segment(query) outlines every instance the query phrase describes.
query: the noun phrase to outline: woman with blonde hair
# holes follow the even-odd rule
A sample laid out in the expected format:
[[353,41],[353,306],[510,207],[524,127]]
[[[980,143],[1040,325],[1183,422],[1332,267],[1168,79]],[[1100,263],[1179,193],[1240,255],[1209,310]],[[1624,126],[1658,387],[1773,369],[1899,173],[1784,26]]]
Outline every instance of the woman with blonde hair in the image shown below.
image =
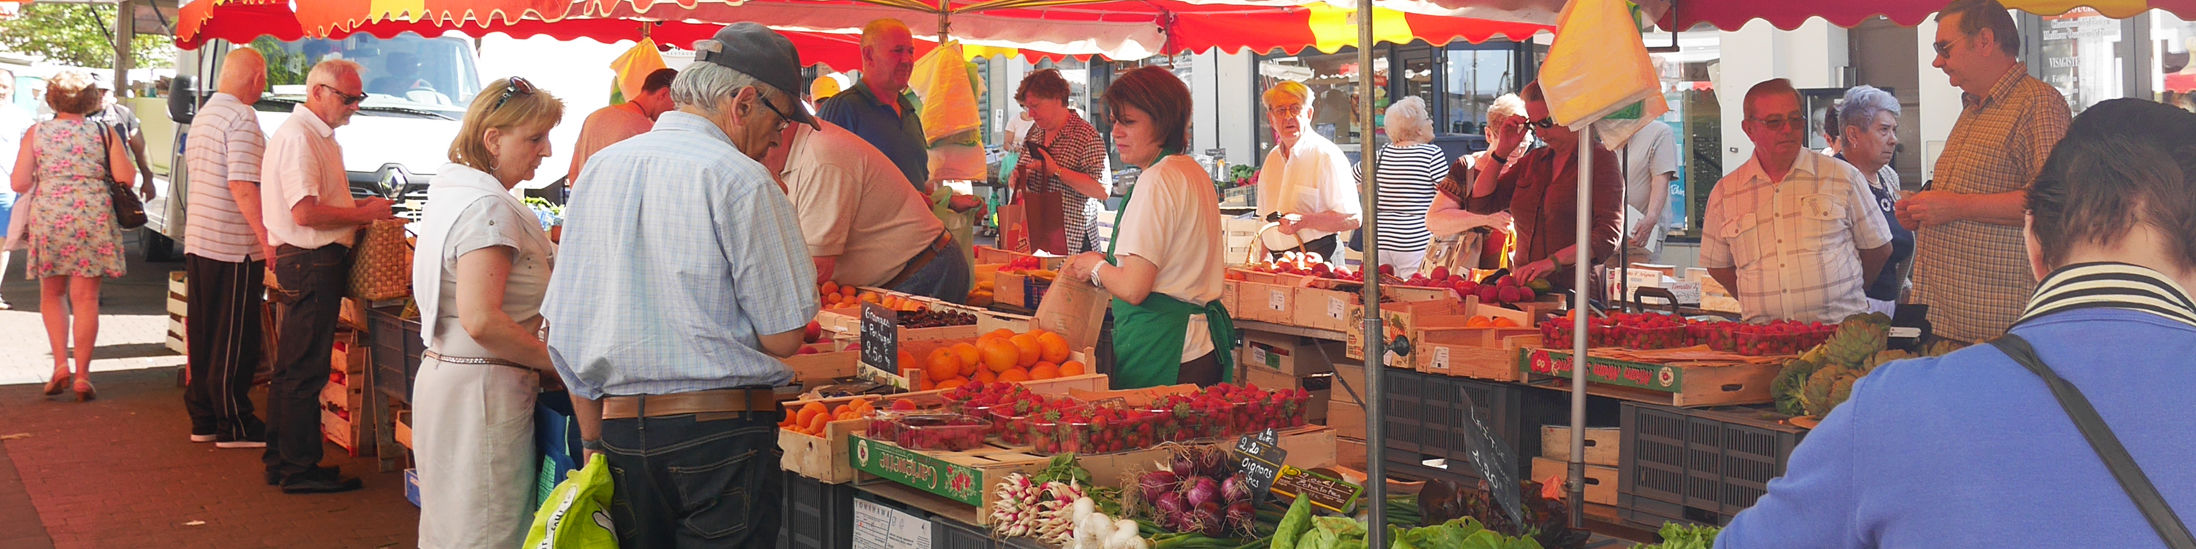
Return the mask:
[[472,101],[448,158],[432,181],[417,244],[413,280],[426,347],[412,393],[414,438],[421,492],[419,542],[422,547],[514,547],[522,544],[529,522],[537,469],[532,420],[541,372],[553,371],[546,344],[535,336],[543,320],[540,312],[556,250],[532,211],[509,191],[518,183],[533,178],[542,159],[551,155],[548,133],[562,118],[563,102],[519,77],[493,82]]
[[[113,213],[109,181],[128,189],[135,175],[124,139],[107,125],[85,118],[102,107],[103,91],[88,73],[68,70],[49,80],[44,101],[56,112],[53,119],[34,125],[22,138],[11,183],[13,191],[29,195],[31,220],[25,223],[29,254],[26,275],[41,282],[41,309],[54,362],[54,375],[44,387],[44,395],[56,395],[71,387],[80,402],[97,397],[89,376],[89,364],[98,333],[99,297],[102,280],[126,274],[120,230]],[[68,365],[72,349],[76,367],[72,379]]]

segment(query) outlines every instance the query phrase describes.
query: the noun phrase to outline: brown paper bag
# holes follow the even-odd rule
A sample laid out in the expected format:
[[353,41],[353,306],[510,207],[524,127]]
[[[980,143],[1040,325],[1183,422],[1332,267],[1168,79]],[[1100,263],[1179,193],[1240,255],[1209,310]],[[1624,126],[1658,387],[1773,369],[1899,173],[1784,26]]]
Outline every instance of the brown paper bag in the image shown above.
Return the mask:
[[1053,281],[1037,307],[1031,321],[1034,326],[1061,335],[1069,344],[1070,350],[1082,350],[1094,347],[1099,337],[1105,315],[1112,299],[1110,294],[1082,280],[1072,280],[1062,277]]
[[404,231],[405,219],[377,220],[361,230],[349,279],[349,293],[351,297],[368,301],[377,301],[404,297],[410,294],[413,251]]
[[1022,202],[998,206],[997,210],[999,229],[997,245],[999,249],[1024,253],[1030,253],[1026,215],[1026,208]]

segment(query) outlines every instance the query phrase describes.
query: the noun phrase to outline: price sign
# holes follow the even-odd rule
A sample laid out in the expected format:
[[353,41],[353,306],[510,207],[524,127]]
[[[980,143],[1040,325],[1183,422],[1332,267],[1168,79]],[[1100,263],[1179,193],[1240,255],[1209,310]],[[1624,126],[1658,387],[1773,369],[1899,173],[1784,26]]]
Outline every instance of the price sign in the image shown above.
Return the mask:
[[863,499],[855,499],[851,546],[856,549],[927,549],[933,543],[930,522],[923,518]]
[[1251,490],[1254,504],[1263,499],[1273,486],[1276,478],[1281,475],[1287,451],[1278,446],[1278,436],[1275,430],[1267,429],[1262,432],[1243,436],[1238,442],[1235,451],[1239,459],[1240,470],[1251,484]]
[[1332,319],[1337,320],[1341,320],[1345,318],[1346,305],[1348,301],[1343,299],[1330,297],[1327,309],[1327,315]]
[[1274,311],[1287,311],[1289,291],[1284,289],[1273,289],[1269,291],[1268,305],[1270,309]]
[[897,327],[897,312],[876,303],[864,302],[861,311],[860,324],[861,330],[860,337],[861,343],[860,362],[888,373],[898,374],[897,356],[898,352]]
[[1361,486],[1319,473],[1307,471],[1291,466],[1284,466],[1272,484],[1271,492],[1285,499],[1292,499],[1301,494],[1306,496],[1315,505],[1336,513],[1349,514],[1364,490]]
[[1439,370],[1448,370],[1450,366],[1450,362],[1449,347],[1443,346],[1436,346],[1434,350],[1431,361],[1431,368]]

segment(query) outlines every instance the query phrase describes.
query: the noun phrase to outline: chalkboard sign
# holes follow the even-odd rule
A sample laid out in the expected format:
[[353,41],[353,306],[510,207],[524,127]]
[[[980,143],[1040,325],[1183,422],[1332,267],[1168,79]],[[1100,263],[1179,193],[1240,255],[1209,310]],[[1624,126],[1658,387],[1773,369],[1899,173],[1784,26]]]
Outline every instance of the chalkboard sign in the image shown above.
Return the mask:
[[1285,500],[1293,499],[1300,494],[1307,496],[1313,504],[1330,511],[1347,515],[1353,513],[1353,508],[1363,491],[1361,486],[1319,473],[1307,471],[1291,466],[1284,466],[1270,488],[1273,493]]
[[864,302],[861,309],[860,326],[860,362],[894,375],[899,374],[897,361],[898,349],[897,312],[876,303]]
[[1278,435],[1274,429],[1267,429],[1259,433],[1245,435],[1239,440],[1234,452],[1238,454],[1240,471],[1251,484],[1251,490],[1254,504],[1262,500],[1273,486],[1276,478],[1281,474],[1287,451],[1278,446]]

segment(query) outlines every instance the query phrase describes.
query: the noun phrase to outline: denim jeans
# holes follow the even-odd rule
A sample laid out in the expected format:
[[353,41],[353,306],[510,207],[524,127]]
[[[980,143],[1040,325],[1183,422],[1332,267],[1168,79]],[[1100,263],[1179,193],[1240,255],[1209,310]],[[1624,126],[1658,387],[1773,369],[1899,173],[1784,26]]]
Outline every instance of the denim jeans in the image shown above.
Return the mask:
[[346,295],[351,257],[349,247],[333,244],[319,248],[305,249],[285,245],[278,249],[274,272],[281,289],[273,294],[280,308],[273,378],[267,399],[267,445],[262,459],[270,474],[281,476],[295,475],[314,469],[323,456],[319,395],[329,380],[333,340],[342,300]]
[[960,253],[957,244],[949,240],[946,246],[937,252],[931,260],[904,281],[890,289],[904,293],[929,297],[958,304],[966,301],[972,282],[972,270],[965,256]]
[[620,547],[672,548],[727,547],[775,548],[779,527],[783,489],[776,425],[784,416],[778,412],[700,414],[604,420],[601,435],[604,453],[615,483],[611,512]]

